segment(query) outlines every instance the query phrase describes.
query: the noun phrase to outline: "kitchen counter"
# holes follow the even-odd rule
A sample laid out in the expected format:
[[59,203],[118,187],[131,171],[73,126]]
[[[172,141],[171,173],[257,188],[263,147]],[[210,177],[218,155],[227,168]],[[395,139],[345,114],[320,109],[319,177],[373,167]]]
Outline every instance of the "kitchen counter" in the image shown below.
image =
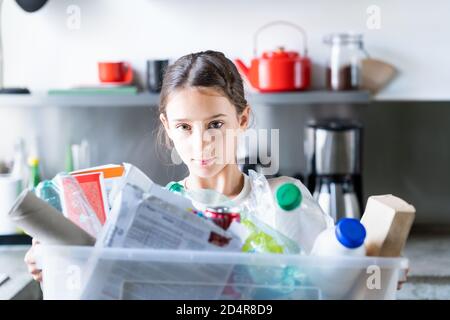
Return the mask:
[[42,295],[39,284],[32,279],[23,260],[26,252],[29,248],[29,246],[0,246],[0,274],[5,274],[9,276],[9,279],[0,286],[0,300],[33,300],[40,299]]
[[420,230],[414,230],[409,238],[403,255],[408,258],[410,263],[410,270],[408,276],[408,282],[404,284],[402,290],[398,291],[397,298],[408,300],[415,299],[450,299],[450,228],[429,228]]

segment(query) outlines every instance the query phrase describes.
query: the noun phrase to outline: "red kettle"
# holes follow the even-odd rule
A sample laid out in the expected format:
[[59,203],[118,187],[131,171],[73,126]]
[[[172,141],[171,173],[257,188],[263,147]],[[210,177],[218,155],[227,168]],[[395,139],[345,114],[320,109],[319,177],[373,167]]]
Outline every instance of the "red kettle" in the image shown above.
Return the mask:
[[[242,75],[248,80],[252,87],[261,92],[276,92],[305,90],[310,87],[311,79],[311,62],[307,55],[307,41],[306,34],[302,28],[292,23],[283,21],[276,21],[267,24],[258,29],[254,36],[254,57],[251,62],[251,66],[247,67],[240,59],[235,59],[235,64]],[[286,51],[282,46],[273,51],[267,51],[263,53],[261,57],[258,57],[258,36],[264,30],[274,25],[279,25],[281,24],[286,25],[294,28],[300,32],[303,37],[304,49],[303,54],[293,51]]]

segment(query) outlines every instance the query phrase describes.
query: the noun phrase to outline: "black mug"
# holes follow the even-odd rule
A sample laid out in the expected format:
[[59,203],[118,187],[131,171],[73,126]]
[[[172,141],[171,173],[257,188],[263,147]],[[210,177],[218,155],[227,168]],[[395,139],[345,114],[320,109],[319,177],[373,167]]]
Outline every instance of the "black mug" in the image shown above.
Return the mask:
[[159,93],[161,89],[164,74],[169,64],[169,60],[147,60],[147,87],[150,92]]

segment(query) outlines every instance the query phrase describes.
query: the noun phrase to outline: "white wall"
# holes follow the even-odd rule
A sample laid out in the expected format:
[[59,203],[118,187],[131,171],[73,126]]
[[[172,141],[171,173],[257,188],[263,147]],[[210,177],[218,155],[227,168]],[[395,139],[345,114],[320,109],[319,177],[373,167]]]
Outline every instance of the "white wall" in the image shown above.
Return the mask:
[[[364,32],[366,39],[366,47],[372,56],[384,59],[396,65],[401,70],[401,76],[379,97],[384,99],[429,100],[450,100],[450,70],[448,34],[450,30],[450,2],[445,0],[424,1],[388,0],[345,0],[341,1],[323,0],[310,1],[292,0],[271,1],[267,0],[188,1],[176,0],[50,0],[43,10],[31,15],[19,10],[14,0],[4,0],[3,29],[6,67],[5,82],[9,85],[27,86],[34,90],[44,91],[51,87],[58,87],[97,82],[96,60],[126,60],[131,61],[142,76],[147,58],[167,57],[174,58],[190,52],[206,49],[223,50],[228,56],[250,58],[252,51],[252,33],[261,25],[274,19],[286,19],[303,26],[308,32],[311,57],[320,65],[324,62],[328,54],[326,46],[322,44],[322,37],[329,32],[352,30]],[[271,48],[286,42],[291,49],[297,47],[297,33],[285,28],[277,28],[263,37],[262,47]],[[366,27],[367,7],[374,4],[381,8],[381,30],[370,30]],[[81,30],[70,30],[67,26],[67,7],[73,4],[81,8]],[[315,85],[319,87],[323,83],[322,71],[315,79]]]

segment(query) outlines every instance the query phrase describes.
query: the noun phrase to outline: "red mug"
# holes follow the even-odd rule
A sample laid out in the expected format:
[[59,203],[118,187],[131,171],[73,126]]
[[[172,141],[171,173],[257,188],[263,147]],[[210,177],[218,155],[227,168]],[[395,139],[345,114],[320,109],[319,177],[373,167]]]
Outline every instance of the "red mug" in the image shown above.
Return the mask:
[[98,62],[99,75],[100,81],[104,83],[121,83],[130,84],[133,80],[133,70],[130,64],[125,62]]

